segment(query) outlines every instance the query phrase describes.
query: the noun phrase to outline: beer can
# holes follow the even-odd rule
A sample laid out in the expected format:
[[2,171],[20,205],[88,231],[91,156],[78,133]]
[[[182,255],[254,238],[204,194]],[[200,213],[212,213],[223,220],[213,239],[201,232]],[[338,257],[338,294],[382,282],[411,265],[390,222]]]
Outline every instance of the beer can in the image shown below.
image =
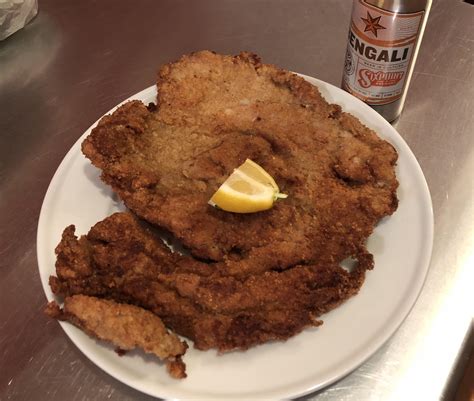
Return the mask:
[[387,120],[391,122],[398,118],[402,111],[418,51],[430,8],[432,0],[354,0],[353,5],[342,83],[342,88],[365,102],[373,108]]

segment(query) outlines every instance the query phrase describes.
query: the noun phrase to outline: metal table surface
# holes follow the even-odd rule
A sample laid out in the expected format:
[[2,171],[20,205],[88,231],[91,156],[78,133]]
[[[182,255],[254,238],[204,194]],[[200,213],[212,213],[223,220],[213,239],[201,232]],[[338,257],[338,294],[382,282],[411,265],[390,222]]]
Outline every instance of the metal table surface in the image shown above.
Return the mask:
[[[36,228],[42,200],[51,178],[66,152],[91,123],[117,103],[153,83],[158,66],[191,51],[209,49],[228,54],[249,50],[258,53],[265,61],[339,85],[341,77],[351,5],[349,0],[260,0],[152,1],[84,0],[79,2],[42,0],[39,5],[40,13],[26,28],[0,43],[0,400],[148,400],[152,398],[125,386],[97,368],[72,344],[56,322],[46,318],[42,312],[46,301],[39,279],[36,255]],[[474,173],[474,7],[459,0],[435,0],[431,12],[404,111],[396,126],[419,160],[431,191],[435,217],[435,238],[431,265],[422,293],[410,314],[396,334],[370,359],[348,376],[323,390],[304,398],[314,400],[431,400],[450,397],[450,380],[467,337],[473,316],[474,228]]]

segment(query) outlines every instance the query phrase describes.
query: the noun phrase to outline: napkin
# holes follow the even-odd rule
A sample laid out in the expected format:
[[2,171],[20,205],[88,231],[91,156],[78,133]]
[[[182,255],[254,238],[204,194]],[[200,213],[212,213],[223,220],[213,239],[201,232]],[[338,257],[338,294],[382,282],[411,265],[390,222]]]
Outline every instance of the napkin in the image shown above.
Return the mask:
[[26,25],[30,21],[35,17],[38,11],[38,5],[37,0],[0,0],[0,40],[3,40]]

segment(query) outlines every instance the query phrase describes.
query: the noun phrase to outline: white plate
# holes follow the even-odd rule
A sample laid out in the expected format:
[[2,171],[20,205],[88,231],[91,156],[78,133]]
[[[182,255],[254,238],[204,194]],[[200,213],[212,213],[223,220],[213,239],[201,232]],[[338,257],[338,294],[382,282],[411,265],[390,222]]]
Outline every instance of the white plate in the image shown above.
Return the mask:
[[[316,329],[309,329],[283,343],[270,343],[242,352],[235,352],[220,356],[212,351],[202,352],[190,348],[184,358],[189,376],[184,380],[170,379],[163,365],[137,351],[120,357],[109,347],[93,340],[70,324],[60,323],[65,332],[81,351],[98,366],[117,379],[138,390],[157,397],[178,399],[237,400],[265,398],[278,399],[293,397],[311,392],[326,386],[347,374],[366,360],[393,334],[412,308],[421,289],[428,269],[433,240],[433,218],[430,194],[423,174],[412,152],[396,130],[371,108],[342,90],[314,78],[303,77],[319,88],[328,101],[339,104],[394,145],[399,154],[397,173],[400,184],[398,195],[400,200],[399,207],[395,214],[380,223],[369,240],[368,248],[375,256],[375,269],[369,272],[359,294],[323,317],[324,325]],[[124,207],[114,198],[110,189],[99,180],[99,173],[80,152],[80,144],[91,131],[92,126],[79,139],[65,157],[54,176],[45,197],[40,216],[37,237],[38,260],[41,279],[48,301],[54,298],[48,284],[49,276],[55,274],[55,248],[65,227],[75,223],[78,234],[86,234],[92,225]],[[156,87],[150,87],[131,97],[147,103],[155,101]]]

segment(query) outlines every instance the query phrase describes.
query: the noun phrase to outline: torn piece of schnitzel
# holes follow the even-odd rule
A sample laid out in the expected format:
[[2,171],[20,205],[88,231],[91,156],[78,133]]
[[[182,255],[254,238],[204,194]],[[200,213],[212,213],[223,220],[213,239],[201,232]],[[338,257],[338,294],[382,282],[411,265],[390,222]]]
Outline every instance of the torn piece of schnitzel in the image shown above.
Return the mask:
[[155,355],[166,362],[170,375],[176,378],[186,378],[185,366],[181,359],[187,348],[187,344],[179,339],[175,334],[168,332],[163,323],[157,316],[148,311],[133,305],[122,304],[109,300],[82,295],[74,295],[65,299],[62,311],[54,301],[50,302],[45,311],[50,317],[69,322],[80,328],[93,337],[110,342],[121,350],[126,351],[140,348],[147,352]]
[[[347,257],[366,254],[365,243],[379,219],[394,212],[397,206],[395,166],[397,155],[393,147],[349,114],[342,113],[339,106],[327,104],[315,87],[294,74],[260,62],[256,56],[245,53],[235,57],[199,52],[161,68],[158,81],[158,107],[147,107],[138,101],[129,102],[109,116],[104,117],[83,144],[82,150],[94,165],[102,169],[102,179],[114,189],[132,211],[145,220],[170,231],[198,258],[221,262],[218,266],[223,276],[231,275],[244,278],[263,271],[285,269],[298,263],[336,264]],[[224,212],[208,205],[208,200],[235,168],[248,158],[259,164],[275,179],[281,191],[290,196],[267,211],[245,215]]]
[[372,268],[373,262],[370,254],[360,258],[356,267],[350,273],[336,264],[318,265],[297,265],[283,271],[269,271],[254,275],[241,281],[231,276],[221,276],[216,268],[220,262],[213,264],[203,263],[189,256],[172,253],[154,231],[129,213],[116,213],[93,226],[88,234],[78,239],[74,234],[74,226],[67,227],[57,248],[56,277],[50,276],[50,285],[55,294],[65,297],[80,294],[112,299],[118,302],[130,303],[149,310],[158,315],[170,329],[193,340],[195,347],[202,350],[216,348],[222,352],[237,349],[243,349],[272,340],[285,340],[307,327],[320,325],[319,317],[357,293],[364,280],[366,269]]

